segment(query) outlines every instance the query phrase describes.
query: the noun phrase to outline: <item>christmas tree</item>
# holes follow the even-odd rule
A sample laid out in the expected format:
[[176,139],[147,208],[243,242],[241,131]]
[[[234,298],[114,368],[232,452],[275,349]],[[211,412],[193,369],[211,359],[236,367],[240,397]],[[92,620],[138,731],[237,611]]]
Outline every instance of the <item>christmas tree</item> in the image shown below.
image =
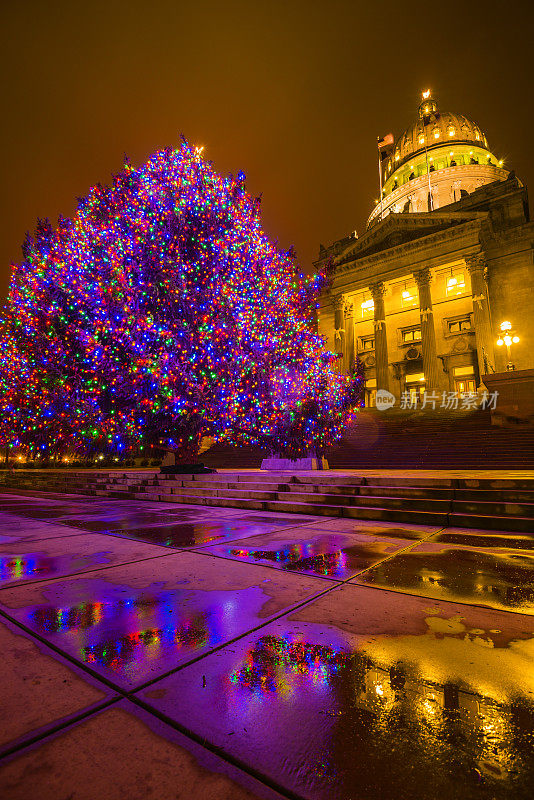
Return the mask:
[[40,222],[33,237],[28,237],[23,248],[24,261],[14,267],[8,300],[0,328],[0,402],[2,442],[29,454],[146,452],[153,447],[174,451],[182,461],[195,459],[203,436],[239,443],[254,443],[293,457],[312,451],[320,452],[339,435],[358,399],[360,381],[339,374],[334,355],[325,350],[322,339],[314,333],[308,319],[326,276],[304,277],[297,272],[293,252],[281,252],[262,231],[258,203],[245,192],[244,175],[222,177],[202,158],[200,150],[184,142],[180,148],[160,150],[138,169],[127,162],[109,187],[96,186],[80,201],[73,219],[60,219],[55,231],[47,221]]

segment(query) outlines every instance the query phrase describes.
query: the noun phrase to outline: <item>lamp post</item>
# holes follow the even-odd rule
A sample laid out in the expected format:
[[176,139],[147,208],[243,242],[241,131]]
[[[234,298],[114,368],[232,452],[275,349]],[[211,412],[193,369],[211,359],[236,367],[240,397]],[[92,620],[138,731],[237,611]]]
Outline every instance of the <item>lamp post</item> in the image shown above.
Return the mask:
[[520,340],[519,336],[515,335],[512,330],[512,324],[508,321],[504,321],[500,325],[501,334],[497,340],[497,345],[500,346],[506,345],[508,362],[506,366],[506,371],[514,371],[516,366],[512,363],[511,356],[511,345],[519,342]]

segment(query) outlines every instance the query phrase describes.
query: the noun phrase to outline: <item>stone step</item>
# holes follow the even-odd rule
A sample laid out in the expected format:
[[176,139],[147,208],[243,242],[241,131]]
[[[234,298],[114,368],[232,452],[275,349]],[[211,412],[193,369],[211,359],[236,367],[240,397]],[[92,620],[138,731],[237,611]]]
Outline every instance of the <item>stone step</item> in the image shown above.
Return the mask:
[[488,529],[506,532],[504,531],[520,532],[534,534],[534,524],[532,518],[517,517],[509,516],[505,517],[456,513],[450,513],[448,524],[451,527],[459,527],[481,529],[481,530]]
[[442,488],[454,488],[454,478],[443,478],[439,477],[425,478],[392,475],[381,477],[369,476],[365,476],[365,485],[373,487],[389,487]]
[[255,500],[274,500],[278,498],[279,493],[275,491],[271,492],[265,491],[248,490],[248,484],[244,484],[243,488],[234,490],[223,488],[202,488],[198,489],[193,487],[176,487],[172,489],[172,494],[184,494],[190,496],[219,497],[232,497]]
[[508,479],[486,478],[458,478],[456,484],[458,489],[479,489],[490,490],[494,489],[499,490],[527,490],[534,491],[534,479],[528,478],[514,478]]
[[476,489],[454,489],[454,499],[460,501],[467,500],[471,500],[479,502],[489,501],[502,502],[519,502],[534,503],[534,490],[508,489],[510,490],[498,489]]
[[360,496],[354,501],[354,506],[360,507],[379,507],[393,509],[398,509],[403,511],[416,510],[432,512],[442,514],[448,513],[451,507],[451,501],[447,499],[416,498],[392,497],[384,494],[379,496]]
[[407,486],[389,486],[391,485],[375,486],[368,485],[359,487],[359,496],[382,496],[412,498],[445,499],[451,499],[454,495],[454,489],[450,488],[438,488],[427,486],[423,487]]
[[278,493],[273,499],[284,502],[292,503],[307,504],[311,506],[321,505],[344,506],[350,505],[356,502],[356,497],[351,495],[323,493],[312,493],[294,492],[290,492]]
[[452,513],[483,515],[483,516],[516,517],[534,518],[534,504],[499,502],[484,502],[462,501],[454,500],[452,504]]
[[374,506],[354,506],[349,508],[344,508],[344,516],[356,519],[376,520],[406,522],[416,524],[434,525],[440,527],[446,527],[448,524],[448,514],[434,511],[405,509]]
[[332,475],[327,471],[317,471],[317,473],[312,475],[294,475],[282,474],[281,478],[285,477],[286,480],[293,478],[292,484],[315,484],[320,485],[324,484],[333,485],[356,486],[361,485],[364,480],[363,476],[353,475]]
[[273,492],[284,491],[292,484],[287,483],[263,482],[245,482],[220,480],[221,481],[182,481],[183,488],[205,488],[214,489],[218,491],[225,490],[237,490],[244,489],[254,491],[262,491]]

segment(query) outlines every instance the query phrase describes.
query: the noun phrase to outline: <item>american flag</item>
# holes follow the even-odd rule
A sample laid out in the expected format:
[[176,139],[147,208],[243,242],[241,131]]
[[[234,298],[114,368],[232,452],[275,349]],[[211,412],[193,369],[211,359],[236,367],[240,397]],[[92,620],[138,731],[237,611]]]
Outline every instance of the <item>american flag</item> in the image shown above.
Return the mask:
[[378,137],[378,148],[381,149],[385,147],[392,146],[394,145],[394,137],[392,133],[390,133],[383,137]]
[[380,158],[381,161],[384,161],[392,152],[394,148],[394,137],[392,133],[390,133],[383,137],[378,137],[377,141]]

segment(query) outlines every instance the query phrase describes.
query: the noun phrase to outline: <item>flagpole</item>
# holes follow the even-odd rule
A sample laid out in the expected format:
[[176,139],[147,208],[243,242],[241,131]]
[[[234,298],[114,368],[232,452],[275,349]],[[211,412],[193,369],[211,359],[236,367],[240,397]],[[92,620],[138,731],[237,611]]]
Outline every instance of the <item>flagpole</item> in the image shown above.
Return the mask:
[[426,127],[427,129],[427,124],[423,118],[424,135],[425,149],[426,162],[428,179],[428,190],[430,209],[432,211],[434,210],[433,203],[433,199],[432,195],[430,174],[428,153],[427,138]]
[[[428,122],[424,112],[429,111],[429,107],[421,112],[421,105],[420,107],[420,113],[423,123],[423,132],[425,151],[428,181],[428,191],[430,211],[434,210],[433,198],[432,194],[430,172],[430,167],[428,153],[427,126],[430,120],[430,113],[428,116]],[[423,101],[430,98],[431,92],[430,90],[425,90],[422,94]]]
[[382,182],[382,178],[381,157],[380,148],[378,144],[380,140],[380,137],[377,137],[378,164],[379,174],[379,180],[380,202],[380,220],[382,220],[383,206],[383,197]]

